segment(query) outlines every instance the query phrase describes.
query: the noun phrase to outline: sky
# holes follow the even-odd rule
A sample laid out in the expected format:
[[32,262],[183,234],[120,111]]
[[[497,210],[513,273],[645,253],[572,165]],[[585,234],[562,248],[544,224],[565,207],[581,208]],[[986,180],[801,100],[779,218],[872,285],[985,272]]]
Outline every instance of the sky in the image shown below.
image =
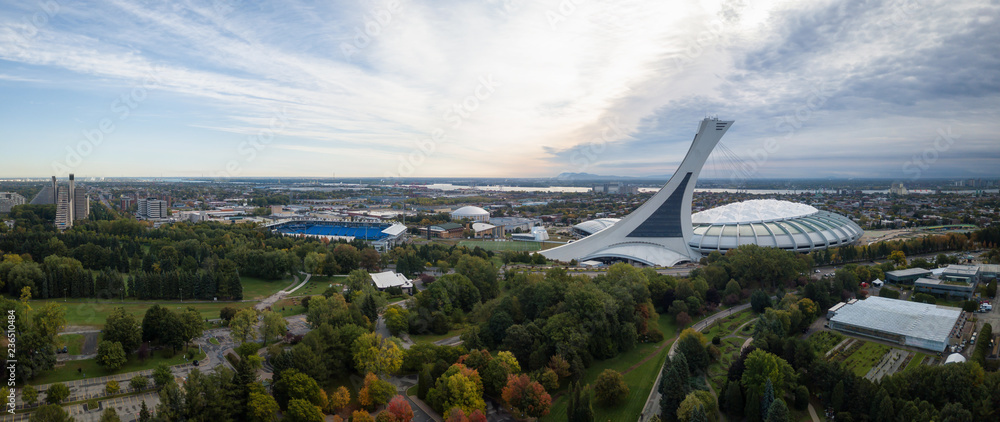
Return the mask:
[[549,177],[568,172],[629,176],[669,175],[681,161],[702,118],[712,116],[736,121],[706,165],[702,178],[891,178],[903,181],[942,177],[997,177],[1000,167],[1000,0],[794,1],[682,1],[498,0],[244,1],[0,0],[0,177],[44,177],[74,172],[79,177]]

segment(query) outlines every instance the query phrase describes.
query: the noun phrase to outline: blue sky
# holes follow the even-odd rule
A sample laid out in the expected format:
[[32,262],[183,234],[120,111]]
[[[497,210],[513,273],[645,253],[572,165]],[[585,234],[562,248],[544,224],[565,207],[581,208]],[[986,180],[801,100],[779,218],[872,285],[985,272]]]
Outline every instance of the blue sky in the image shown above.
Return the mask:
[[824,1],[536,1],[514,0],[417,1],[409,0],[256,2],[235,0],[155,2],[42,0],[22,2],[3,0],[0,4],[0,141],[3,158],[0,177],[37,177],[74,172],[81,177],[150,176],[424,176],[545,177],[568,171],[637,176],[670,174],[683,156],[700,119],[709,114],[736,120],[702,177],[883,177],[903,180],[933,177],[996,177],[1000,170],[1000,1]]

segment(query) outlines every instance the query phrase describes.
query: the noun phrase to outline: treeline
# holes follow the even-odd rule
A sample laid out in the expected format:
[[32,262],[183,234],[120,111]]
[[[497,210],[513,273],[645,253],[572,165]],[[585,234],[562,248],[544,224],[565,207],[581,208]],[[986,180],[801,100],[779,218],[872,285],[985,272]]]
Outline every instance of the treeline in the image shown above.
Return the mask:
[[957,233],[950,233],[942,235],[929,235],[917,238],[902,240],[882,241],[868,245],[851,245],[811,252],[809,254],[817,265],[825,265],[874,260],[887,258],[895,251],[902,251],[906,256],[952,250],[967,250],[978,244],[996,244],[996,240],[986,233],[980,234],[980,232],[993,233],[987,229],[970,235]]

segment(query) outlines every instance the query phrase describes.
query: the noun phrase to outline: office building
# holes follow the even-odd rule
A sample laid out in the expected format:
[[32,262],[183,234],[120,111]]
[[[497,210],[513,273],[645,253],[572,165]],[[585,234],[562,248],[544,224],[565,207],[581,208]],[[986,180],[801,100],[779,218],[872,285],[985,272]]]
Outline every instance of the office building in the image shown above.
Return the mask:
[[138,215],[147,219],[160,219],[167,218],[168,203],[165,201],[157,199],[144,198],[138,200]]
[[23,205],[26,203],[26,198],[19,194],[11,192],[0,192],[0,213],[9,213],[14,206]]

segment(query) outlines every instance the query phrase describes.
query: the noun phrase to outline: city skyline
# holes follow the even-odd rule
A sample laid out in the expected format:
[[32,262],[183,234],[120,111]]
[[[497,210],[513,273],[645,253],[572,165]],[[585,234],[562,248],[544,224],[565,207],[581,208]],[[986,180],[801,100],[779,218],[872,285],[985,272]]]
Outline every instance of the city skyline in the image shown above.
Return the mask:
[[304,3],[278,10],[267,3],[223,1],[141,6],[122,1],[3,4],[0,11],[0,92],[5,156],[17,158],[0,168],[0,177],[42,177],[73,172],[81,177],[458,177],[551,177],[567,171],[632,177],[671,174],[690,144],[692,124],[709,114],[737,121],[722,148],[707,162],[703,178],[874,177],[905,181],[941,177],[996,177],[999,158],[1000,35],[994,30],[1000,6],[979,1],[953,2],[898,1],[869,4],[830,2],[625,2],[613,6],[582,2],[372,2]]

